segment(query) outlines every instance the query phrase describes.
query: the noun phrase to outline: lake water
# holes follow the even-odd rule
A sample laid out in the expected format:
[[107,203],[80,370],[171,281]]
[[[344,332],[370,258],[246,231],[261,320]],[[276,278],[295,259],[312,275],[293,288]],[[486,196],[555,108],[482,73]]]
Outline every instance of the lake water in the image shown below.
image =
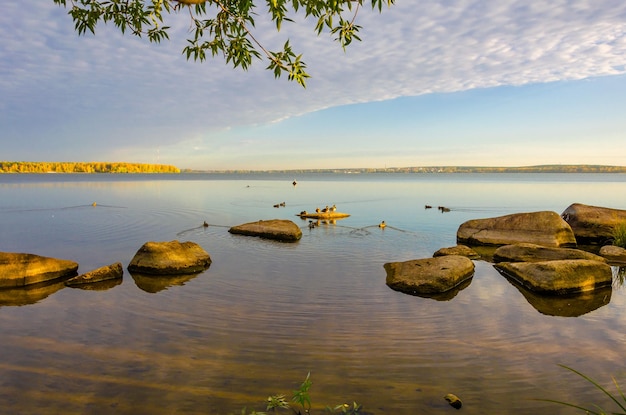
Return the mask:
[[[439,248],[456,245],[456,228],[466,220],[528,211],[553,210],[561,214],[572,202],[626,209],[626,174],[299,174],[137,176],[133,175],[0,175],[0,251],[23,252],[75,260],[81,273],[120,261],[126,267],[137,250],[147,241],[191,240],[201,245],[214,261],[208,270],[192,278],[135,278],[126,271],[122,283],[85,289],[66,288],[61,284],[0,292],[0,412],[10,414],[239,414],[242,408],[264,410],[267,395],[282,393],[289,395],[311,372],[313,412],[321,414],[325,405],[356,401],[370,414],[438,414],[455,412],[442,397],[451,392],[462,398],[464,414],[574,414],[575,410],[536,400],[547,397],[582,404],[593,402],[609,406],[603,396],[578,377],[557,365],[564,364],[586,373],[610,388],[612,375],[626,387],[626,295],[617,277],[613,288],[578,298],[554,299],[534,296],[510,283],[487,262],[475,261],[476,273],[469,284],[445,300],[412,296],[388,289],[383,263],[429,257]],[[229,226],[272,218],[291,219],[304,228],[300,242],[287,244],[227,233]],[[351,217],[311,229],[295,214],[332,204]],[[438,205],[449,207],[451,212],[439,213]],[[388,226],[383,230],[376,225],[384,219]]]

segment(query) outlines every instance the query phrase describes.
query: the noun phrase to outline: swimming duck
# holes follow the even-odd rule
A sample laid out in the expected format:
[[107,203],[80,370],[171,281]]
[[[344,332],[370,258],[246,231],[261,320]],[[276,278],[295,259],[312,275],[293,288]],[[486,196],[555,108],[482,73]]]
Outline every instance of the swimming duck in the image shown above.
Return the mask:
[[386,225],[385,221],[382,221],[378,226],[383,229],[387,226]]
[[203,227],[208,227],[209,225],[205,220],[203,223]]

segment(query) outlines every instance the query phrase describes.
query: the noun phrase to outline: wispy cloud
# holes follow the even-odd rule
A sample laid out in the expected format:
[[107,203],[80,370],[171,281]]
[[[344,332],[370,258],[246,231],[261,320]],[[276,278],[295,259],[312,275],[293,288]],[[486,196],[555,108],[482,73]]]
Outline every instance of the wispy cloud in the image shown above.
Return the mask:
[[0,19],[0,95],[1,123],[7,126],[4,134],[7,153],[22,154],[28,149],[18,147],[19,137],[27,136],[35,145],[61,152],[73,145],[77,159],[86,157],[93,148],[135,151],[140,148],[188,142],[190,148],[208,145],[211,136],[232,127],[262,124],[341,105],[384,100],[399,97],[491,87],[577,79],[626,73],[626,2],[613,0],[559,0],[544,2],[501,0],[403,1],[380,14],[366,9],[359,12],[363,41],[352,44],[345,53],[328,35],[315,36],[312,21],[286,26],[279,34],[258,16],[258,37],[270,47],[280,46],[289,35],[295,48],[303,53],[313,76],[306,90],[284,80],[275,81],[261,61],[247,73],[229,68],[219,58],[202,64],[187,61],[181,53],[189,27],[189,19],[183,12],[174,18],[172,40],[158,45],[128,35],[122,36],[111,27],[99,26],[96,36],[77,37],[67,11],[54,5],[51,0],[25,0],[5,3]]

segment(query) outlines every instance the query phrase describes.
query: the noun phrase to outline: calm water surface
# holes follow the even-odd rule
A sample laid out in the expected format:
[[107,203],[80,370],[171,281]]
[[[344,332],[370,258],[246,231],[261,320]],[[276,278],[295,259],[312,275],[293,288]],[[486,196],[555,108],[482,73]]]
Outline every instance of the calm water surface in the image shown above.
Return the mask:
[[[465,414],[575,414],[573,410],[534,400],[542,397],[582,403],[607,403],[581,379],[557,366],[563,364],[577,368],[611,387],[611,375],[626,384],[626,301],[622,285],[582,297],[552,300],[532,295],[506,281],[488,262],[478,261],[472,282],[445,299],[422,298],[391,291],[385,284],[384,263],[427,257],[441,247],[455,245],[456,230],[465,220],[526,211],[553,210],[560,213],[573,202],[626,209],[626,175],[525,174],[358,175],[187,175],[165,176],[60,175],[0,175],[0,251],[33,253],[78,261],[80,273],[120,261],[125,268],[144,241],[190,240],[199,243],[214,260],[207,272],[188,278],[138,278],[126,272],[122,283],[85,289],[66,288],[61,284],[0,292],[0,406],[6,414],[237,414],[245,407],[262,410],[269,394],[291,393],[310,371],[313,382],[311,394],[315,409],[355,400],[373,414],[440,414],[454,411],[442,397],[455,392],[463,401]],[[304,228],[301,242],[288,244],[229,234],[228,227],[246,222],[274,218],[292,219]],[[352,216],[311,230],[294,214],[332,204]],[[441,204],[452,209],[443,215],[435,208]],[[376,226],[383,219],[389,225],[384,231]],[[287,207],[272,207],[282,201]]]

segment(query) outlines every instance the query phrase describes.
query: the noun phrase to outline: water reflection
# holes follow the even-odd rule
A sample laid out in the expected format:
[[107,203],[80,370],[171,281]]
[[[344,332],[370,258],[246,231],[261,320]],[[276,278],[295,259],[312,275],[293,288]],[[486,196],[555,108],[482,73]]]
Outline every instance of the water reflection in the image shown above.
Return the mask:
[[164,275],[155,275],[132,272],[130,273],[138,288],[149,293],[156,293],[167,289],[174,286],[182,286],[189,281],[197,277],[202,273],[190,274]]
[[0,306],[23,306],[37,303],[65,287],[64,281],[62,280],[55,280],[52,282],[47,282],[14,288],[6,288],[0,289]]
[[450,301],[471,284],[473,278],[468,278],[470,279],[465,280],[460,284],[452,289],[441,293],[426,294],[418,293],[411,293],[407,292],[405,293],[419,297],[432,299],[438,301]]
[[86,283],[75,285],[70,286],[70,288],[83,290],[90,291],[105,291],[115,287],[123,283],[123,278],[116,278],[108,280],[91,283]]
[[515,286],[528,302],[539,312],[546,315],[564,317],[578,317],[591,312],[609,304],[612,293],[612,287],[603,287],[598,289],[577,294],[565,295],[544,295],[535,293],[527,289],[512,279],[503,274],[510,283]]

